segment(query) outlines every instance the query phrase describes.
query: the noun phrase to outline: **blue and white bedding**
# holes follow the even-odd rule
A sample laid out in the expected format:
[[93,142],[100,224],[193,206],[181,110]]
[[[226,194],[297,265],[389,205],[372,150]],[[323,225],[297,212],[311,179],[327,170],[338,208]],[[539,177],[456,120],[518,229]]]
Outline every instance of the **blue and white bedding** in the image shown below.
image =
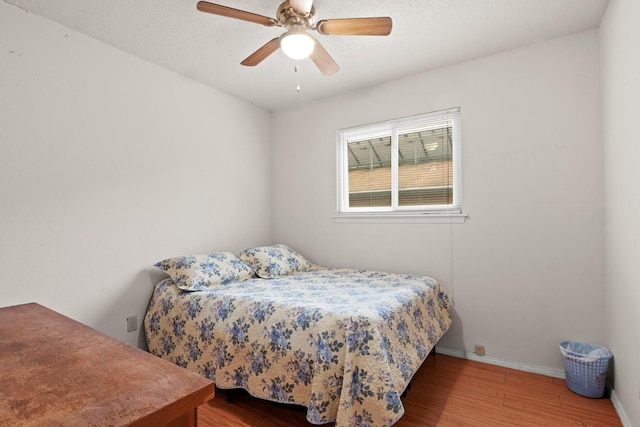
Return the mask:
[[171,278],[165,279],[156,285],[144,322],[149,352],[210,378],[221,389],[243,388],[256,397],[283,403],[299,404],[307,407],[307,420],[316,425],[335,421],[337,426],[391,426],[403,415],[404,410],[400,397],[415,373],[451,323],[449,297],[435,280],[428,277],[346,269],[319,268],[270,279],[256,278],[215,286],[203,291],[190,292],[179,289]]

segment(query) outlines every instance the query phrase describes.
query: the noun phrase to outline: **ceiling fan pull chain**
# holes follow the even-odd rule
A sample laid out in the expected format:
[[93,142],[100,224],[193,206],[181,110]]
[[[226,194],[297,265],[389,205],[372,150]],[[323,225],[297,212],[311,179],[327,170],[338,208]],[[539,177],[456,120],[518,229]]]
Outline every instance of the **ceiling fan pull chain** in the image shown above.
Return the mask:
[[297,77],[297,92],[299,92],[301,91],[300,84],[299,69],[301,68],[297,65],[295,65],[294,68],[294,72],[296,73]]

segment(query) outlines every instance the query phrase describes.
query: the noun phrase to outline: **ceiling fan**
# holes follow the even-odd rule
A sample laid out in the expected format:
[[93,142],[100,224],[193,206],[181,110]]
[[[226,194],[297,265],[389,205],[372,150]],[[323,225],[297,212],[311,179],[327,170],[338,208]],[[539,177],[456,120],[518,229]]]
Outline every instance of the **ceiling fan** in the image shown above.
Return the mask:
[[246,66],[256,66],[279,48],[288,56],[294,59],[302,59],[309,56],[322,74],[328,76],[336,73],[339,69],[338,65],[317,39],[308,34],[307,30],[315,30],[324,35],[360,35],[385,36],[390,34],[392,27],[392,21],[390,17],[351,18],[319,20],[316,24],[316,11],[311,0],[284,0],[277,9],[276,18],[272,18],[204,1],[199,1],[196,6],[199,11],[260,24],[267,26],[279,26],[288,30],[280,36],[269,41],[240,63]]

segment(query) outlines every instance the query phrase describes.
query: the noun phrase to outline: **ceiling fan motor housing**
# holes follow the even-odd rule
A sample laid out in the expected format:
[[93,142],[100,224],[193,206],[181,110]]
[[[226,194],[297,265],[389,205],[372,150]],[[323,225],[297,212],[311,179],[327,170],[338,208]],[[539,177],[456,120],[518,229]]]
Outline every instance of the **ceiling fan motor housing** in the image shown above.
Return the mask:
[[288,0],[287,0],[279,5],[276,16],[278,20],[284,28],[291,29],[297,29],[304,30],[310,28],[314,25],[316,18],[316,11],[314,6],[311,6],[309,13],[303,15],[296,13]]

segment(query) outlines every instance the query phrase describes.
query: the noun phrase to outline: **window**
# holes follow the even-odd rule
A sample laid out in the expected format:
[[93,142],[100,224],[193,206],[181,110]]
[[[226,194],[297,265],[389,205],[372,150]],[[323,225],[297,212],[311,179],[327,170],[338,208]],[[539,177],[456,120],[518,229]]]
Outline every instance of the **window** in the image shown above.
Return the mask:
[[460,113],[457,108],[389,121],[351,128],[338,131],[338,219],[351,217],[368,218],[379,218],[427,216],[461,216]]

